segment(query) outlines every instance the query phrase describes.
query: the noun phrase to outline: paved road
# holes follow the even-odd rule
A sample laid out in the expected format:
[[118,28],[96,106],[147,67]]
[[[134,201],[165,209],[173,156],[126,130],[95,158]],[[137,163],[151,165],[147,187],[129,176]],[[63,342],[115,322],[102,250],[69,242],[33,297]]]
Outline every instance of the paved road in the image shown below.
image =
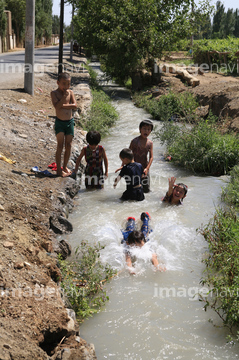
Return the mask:
[[[6,88],[6,84],[11,83],[14,81],[24,81],[24,71],[25,55],[25,51],[20,51],[16,52],[4,53],[0,55],[0,89]],[[53,46],[45,48],[35,49],[35,61],[34,68],[36,76],[39,76],[43,71],[46,66],[50,69],[57,67],[58,58],[59,54],[59,46]],[[69,59],[70,53],[70,44],[66,44],[63,48],[63,55],[64,59]],[[53,65],[55,62],[55,66]]]

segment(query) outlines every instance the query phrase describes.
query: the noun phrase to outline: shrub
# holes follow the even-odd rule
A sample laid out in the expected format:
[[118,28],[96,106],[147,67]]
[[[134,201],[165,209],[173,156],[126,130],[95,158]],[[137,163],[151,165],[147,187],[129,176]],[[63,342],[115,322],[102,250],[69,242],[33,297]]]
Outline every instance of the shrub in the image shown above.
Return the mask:
[[80,120],[79,122],[80,126],[82,126],[84,130],[89,131],[95,130],[101,133],[101,136],[104,136],[108,134],[109,128],[113,126],[118,118],[118,114],[114,107],[111,103],[110,97],[104,92],[98,84],[97,80],[97,76],[96,72],[89,67],[89,71],[91,78],[90,83],[92,91],[92,95],[93,99],[90,109],[87,113],[80,116]]
[[104,248],[100,244],[92,246],[83,240],[75,254],[75,258],[72,262],[60,260],[60,265],[63,279],[61,283],[61,287],[64,294],[71,307],[73,308],[79,321],[83,321],[83,320],[99,310],[102,305],[109,299],[103,287],[104,282],[108,281],[116,272],[108,264],[104,265],[100,259],[100,250]]
[[179,125],[174,123],[164,122],[162,129],[156,136],[159,137],[162,143],[166,143],[167,148],[167,152],[175,163],[182,165],[196,173],[201,173],[219,176],[228,173],[234,166],[238,164],[239,154],[239,147],[238,136],[226,134],[227,135],[221,135],[214,125],[215,117],[211,116],[207,121],[202,120],[200,121],[190,128],[190,127],[184,124]]
[[239,165],[237,165],[231,170],[230,175],[230,181],[226,187],[227,188],[223,189],[222,196],[223,201],[225,201],[228,205],[233,206],[237,209],[239,209]]
[[158,99],[152,98],[151,95],[146,95],[142,93],[135,94],[133,98],[136,106],[142,107],[154,117],[152,118],[163,121],[169,120],[172,117],[184,118],[191,121],[193,117],[194,110],[199,106],[195,98],[190,92],[186,92],[178,94],[171,92],[167,95],[163,95]]
[[200,232],[208,243],[209,247],[209,252],[207,258],[203,260],[206,265],[205,276],[201,281],[202,286],[206,284],[210,289],[207,297],[201,296],[201,300],[205,302],[205,311],[209,306],[216,311],[225,324],[231,328],[239,325],[239,298],[238,294],[239,278],[239,258],[237,255],[239,252],[239,221],[233,209],[227,210],[218,209],[214,217],[209,224],[200,230]]

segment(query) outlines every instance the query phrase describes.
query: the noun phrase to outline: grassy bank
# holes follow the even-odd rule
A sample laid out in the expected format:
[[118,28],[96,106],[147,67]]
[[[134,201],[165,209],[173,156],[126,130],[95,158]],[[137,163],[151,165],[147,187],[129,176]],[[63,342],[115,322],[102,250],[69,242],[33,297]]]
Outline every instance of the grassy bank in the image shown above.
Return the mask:
[[80,115],[80,125],[84,130],[89,131],[94,130],[100,132],[101,136],[103,137],[108,134],[110,128],[114,125],[118,118],[118,114],[111,102],[110,98],[102,89],[98,84],[97,79],[97,74],[89,66],[88,69],[91,77],[90,84],[93,100],[89,111],[84,115]]

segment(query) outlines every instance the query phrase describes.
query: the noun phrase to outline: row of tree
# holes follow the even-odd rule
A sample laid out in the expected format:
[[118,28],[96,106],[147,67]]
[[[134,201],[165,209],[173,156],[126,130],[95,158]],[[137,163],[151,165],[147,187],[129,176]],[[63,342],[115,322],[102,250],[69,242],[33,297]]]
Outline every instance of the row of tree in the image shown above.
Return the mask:
[[[17,47],[18,46],[22,45],[24,37],[25,27],[26,0],[0,0],[0,35],[3,36],[6,31],[6,18],[4,10],[8,10],[11,11],[12,19],[12,26],[16,36]],[[40,43],[43,36],[46,40],[46,42],[51,38],[52,30],[52,10],[53,0],[35,0],[35,32],[36,42]]]
[[216,6],[212,14],[212,18],[209,14],[203,19],[200,19],[197,24],[197,30],[195,34],[195,39],[201,39],[205,38],[210,39],[221,39],[226,38],[229,36],[239,38],[239,9],[234,10],[229,8],[226,12],[225,7],[220,1],[217,1]]

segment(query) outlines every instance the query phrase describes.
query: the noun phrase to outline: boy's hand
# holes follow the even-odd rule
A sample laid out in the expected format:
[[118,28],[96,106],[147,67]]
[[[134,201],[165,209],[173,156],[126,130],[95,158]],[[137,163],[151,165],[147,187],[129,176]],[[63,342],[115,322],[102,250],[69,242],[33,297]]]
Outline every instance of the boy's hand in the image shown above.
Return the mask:
[[172,177],[168,179],[169,183],[169,187],[172,188],[173,188],[174,185],[176,180],[176,177]]
[[147,175],[149,170],[146,168],[145,168],[143,172],[146,177]]
[[121,170],[123,166],[121,166],[121,167],[115,170],[115,174],[116,173]]

